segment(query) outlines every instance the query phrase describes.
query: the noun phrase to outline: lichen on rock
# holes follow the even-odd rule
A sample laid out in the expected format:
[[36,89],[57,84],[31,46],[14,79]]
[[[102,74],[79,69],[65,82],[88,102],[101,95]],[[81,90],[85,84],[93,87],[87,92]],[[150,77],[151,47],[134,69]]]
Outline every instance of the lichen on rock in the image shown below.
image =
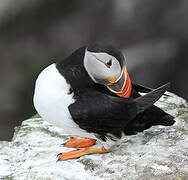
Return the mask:
[[[63,147],[61,144],[71,138],[63,130],[53,126],[44,121],[39,117],[33,117],[24,121],[20,127],[15,128],[14,136],[11,142],[0,141],[0,179],[28,180],[38,179],[61,180],[65,179],[76,180],[93,179],[110,180],[114,179],[139,180],[144,180],[148,179],[153,180],[172,180],[179,179],[184,180],[188,179],[188,103],[181,98],[171,93],[167,93],[171,96],[164,96],[155,104],[175,117],[176,122],[172,127],[155,126],[143,132],[133,136],[127,136],[122,139],[113,152],[106,154],[87,155],[77,159],[60,162],[56,162],[56,155],[61,152],[69,151],[73,149]],[[95,144],[96,148],[101,144]]]

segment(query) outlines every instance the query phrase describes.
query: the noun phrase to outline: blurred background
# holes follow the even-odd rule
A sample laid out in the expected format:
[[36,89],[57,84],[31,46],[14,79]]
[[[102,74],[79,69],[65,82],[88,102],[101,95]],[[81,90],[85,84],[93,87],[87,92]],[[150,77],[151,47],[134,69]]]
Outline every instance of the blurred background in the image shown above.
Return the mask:
[[82,0],[71,0],[67,1],[63,0],[13,0],[1,0],[0,3],[0,99],[0,140],[9,140],[12,138],[14,127],[20,124],[23,120],[32,116],[35,112],[32,102],[33,93],[35,81],[39,72],[46,66],[67,56],[73,51],[81,46],[98,41],[103,41],[110,42],[122,49],[126,56],[127,62],[127,66],[133,80],[138,83],[154,88],[168,81],[172,83],[171,91],[188,100],[188,0],[183,0],[179,1],[175,0],[157,0],[153,1],[149,0],[98,0],[94,1]]

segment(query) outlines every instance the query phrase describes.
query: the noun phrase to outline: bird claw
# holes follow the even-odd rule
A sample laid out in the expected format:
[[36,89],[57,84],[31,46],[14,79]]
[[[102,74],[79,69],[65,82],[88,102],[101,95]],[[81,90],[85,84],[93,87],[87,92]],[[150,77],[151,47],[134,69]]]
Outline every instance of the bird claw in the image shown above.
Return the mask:
[[62,143],[61,146],[65,146],[66,144],[67,143]]
[[59,153],[55,156],[58,157],[63,153]]
[[62,158],[58,158],[56,161],[56,163],[63,160],[60,159]]

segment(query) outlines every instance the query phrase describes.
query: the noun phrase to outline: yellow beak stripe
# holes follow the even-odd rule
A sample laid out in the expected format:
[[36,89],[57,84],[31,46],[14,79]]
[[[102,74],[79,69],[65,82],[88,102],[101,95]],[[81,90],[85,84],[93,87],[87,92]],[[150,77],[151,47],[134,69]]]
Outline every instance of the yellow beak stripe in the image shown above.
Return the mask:
[[111,83],[115,83],[116,81],[116,79],[114,78],[108,78],[107,80]]

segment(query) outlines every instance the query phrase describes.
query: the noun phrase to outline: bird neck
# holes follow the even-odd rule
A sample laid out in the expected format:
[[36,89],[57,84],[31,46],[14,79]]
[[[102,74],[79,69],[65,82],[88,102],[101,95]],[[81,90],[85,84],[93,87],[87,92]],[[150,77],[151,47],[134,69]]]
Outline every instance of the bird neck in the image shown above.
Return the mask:
[[70,92],[74,92],[75,95],[77,95],[85,91],[85,89],[93,87],[95,83],[92,81],[84,67],[83,62],[83,61],[85,54],[85,48],[87,47],[82,47],[78,49],[69,56],[66,58],[56,63],[56,67],[61,75],[65,78],[67,83],[71,86],[71,88]]

